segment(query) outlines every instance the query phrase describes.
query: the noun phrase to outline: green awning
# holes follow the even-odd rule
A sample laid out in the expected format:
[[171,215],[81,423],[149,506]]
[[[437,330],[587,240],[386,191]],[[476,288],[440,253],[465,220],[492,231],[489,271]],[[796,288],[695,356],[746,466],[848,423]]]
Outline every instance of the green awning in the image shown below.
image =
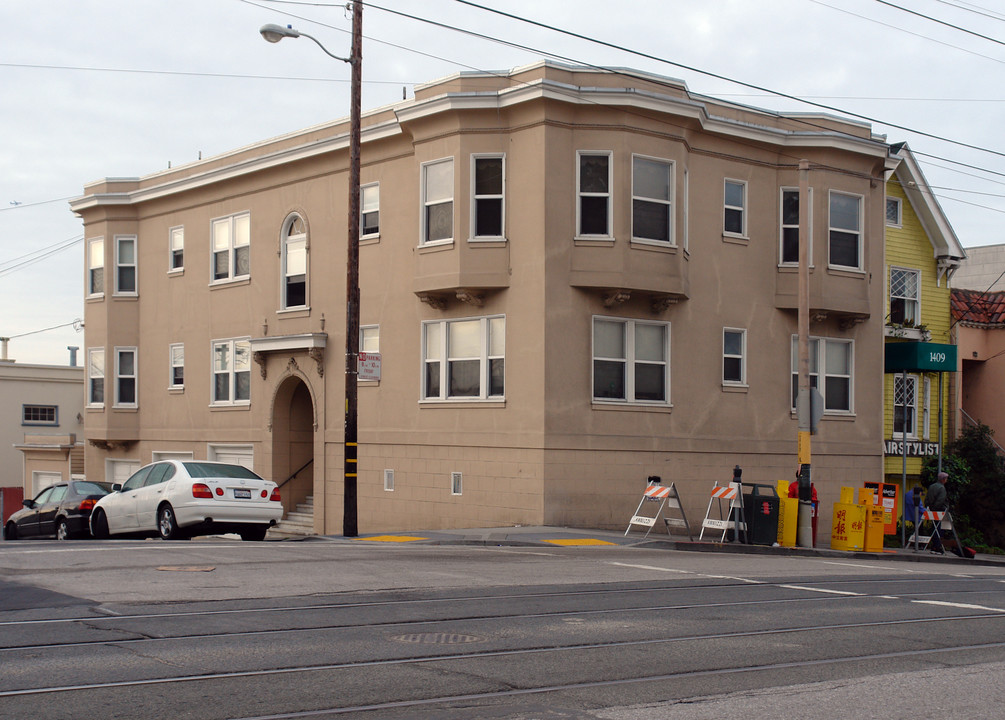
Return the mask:
[[885,347],[885,373],[916,372],[955,372],[957,368],[957,349],[956,345],[918,342],[886,342]]

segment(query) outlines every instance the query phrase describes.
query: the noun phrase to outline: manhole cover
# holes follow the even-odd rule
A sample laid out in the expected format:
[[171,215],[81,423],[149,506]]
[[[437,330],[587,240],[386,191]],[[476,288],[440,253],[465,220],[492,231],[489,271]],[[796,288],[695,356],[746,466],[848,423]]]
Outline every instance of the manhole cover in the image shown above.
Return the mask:
[[399,642],[418,644],[437,644],[450,645],[482,642],[484,639],[480,637],[471,635],[455,633],[416,633],[393,636],[389,639]]

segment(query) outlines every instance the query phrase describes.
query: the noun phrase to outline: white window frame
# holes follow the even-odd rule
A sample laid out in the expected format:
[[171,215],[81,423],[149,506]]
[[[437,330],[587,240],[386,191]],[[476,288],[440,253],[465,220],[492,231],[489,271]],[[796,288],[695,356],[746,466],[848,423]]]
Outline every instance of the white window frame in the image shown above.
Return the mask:
[[[919,324],[921,317],[921,271],[915,268],[910,268],[899,266],[890,266],[887,281],[888,288],[887,299],[890,315],[890,322],[898,324],[910,323],[914,325]],[[904,296],[894,296],[893,291],[894,280],[893,276],[895,272],[913,275],[915,280],[916,297],[912,298]],[[904,301],[905,305],[904,314],[904,319],[900,321],[895,321],[893,315],[893,303],[895,299]],[[914,316],[908,319],[908,304],[913,304]]]
[[[598,150],[577,150],[576,157],[576,238],[588,240],[613,240],[613,152]],[[585,157],[605,157],[607,162],[607,192],[582,191],[582,164]],[[582,203],[585,198],[606,198],[606,228],[604,233],[585,233],[583,230]]]
[[921,417],[922,425],[921,429],[922,439],[928,440],[931,436],[931,383],[931,378],[925,375],[923,385],[923,404],[921,410]]
[[[88,298],[99,298],[104,296],[105,279],[104,274],[105,265],[104,246],[104,237],[100,237],[87,240],[87,278]],[[96,273],[100,270],[100,280],[96,278]]]
[[[168,273],[181,273],[184,269],[184,226],[169,227],[168,258]],[[180,262],[176,266],[176,258]]]
[[[723,359],[722,368],[722,383],[725,386],[742,387],[747,387],[747,374],[746,370],[747,358],[747,330],[742,328],[724,327],[722,339],[722,355]],[[739,379],[727,379],[725,363],[727,359],[732,359],[739,360]],[[740,335],[740,350],[738,354],[727,352],[726,341],[727,334]]]
[[[225,284],[249,278],[251,274],[251,228],[250,211],[245,211],[226,216],[215,218],[210,221],[210,251],[209,255],[210,271],[210,285]],[[246,273],[238,274],[236,264],[236,260],[239,250],[247,247],[248,259],[248,269]],[[227,275],[216,278],[216,256],[222,253],[226,253],[227,261]],[[217,227],[226,228],[227,236],[227,247],[217,247]],[[237,236],[238,226],[247,223],[247,242],[240,242]]]
[[[908,390],[911,396],[908,405],[911,409],[910,422],[907,428],[906,439],[918,439],[919,403],[919,378],[917,374],[907,373]],[[904,431],[896,431],[896,420],[898,408],[905,407],[905,403],[897,403],[898,387],[904,380],[904,373],[893,373],[893,399],[892,438],[899,438],[904,439]]]
[[[425,247],[452,244],[454,240],[455,225],[454,218],[454,205],[455,185],[454,158],[451,156],[427,162],[421,163],[420,202],[421,207],[420,230],[420,244]],[[448,164],[450,168],[450,196],[428,200],[427,178],[429,170],[434,166]],[[431,207],[450,204],[450,237],[429,240],[429,231],[428,212]]]
[[[591,319],[591,392],[592,402],[596,404],[605,404],[667,407],[671,405],[671,322],[646,321],[629,318],[595,315]],[[598,362],[621,362],[623,369],[624,397],[620,398],[602,397],[596,395],[596,366]],[[662,365],[664,369],[663,380],[664,396],[663,400],[637,399],[635,371],[637,365]],[[663,361],[636,360],[636,330],[639,325],[661,327],[664,331]],[[596,327],[598,321],[622,325],[624,357],[597,356],[596,344]]]
[[[33,403],[22,404],[22,426],[59,426],[59,410],[58,405],[54,405]],[[52,420],[46,419],[42,415],[48,415],[51,410]],[[32,414],[37,414],[37,417],[27,417]]]
[[[250,338],[245,337],[241,338],[219,339],[211,341],[210,364],[210,407],[249,406],[251,401],[251,357]],[[237,374],[248,372],[248,398],[236,399]],[[218,346],[227,346],[229,367],[224,371],[218,373],[216,367],[216,354]],[[216,395],[216,377],[225,373],[228,377],[228,394],[226,399],[218,399]],[[237,345],[247,346],[247,361],[248,365],[246,370],[237,370]]]
[[[903,221],[902,216],[903,208],[903,204],[900,198],[887,196],[886,199],[884,213],[885,223],[887,227],[901,228]],[[891,221],[889,211],[892,203],[896,208],[896,216],[895,220]]]
[[[470,190],[470,241],[497,241],[504,240],[506,235],[505,222],[506,212],[505,199],[506,177],[506,158],[505,153],[479,153],[471,155]],[[477,168],[479,160],[501,160],[501,183],[500,192],[496,194],[477,194]],[[490,202],[498,201],[500,216],[500,232],[495,235],[479,235],[477,226],[478,208],[481,201]]]
[[[731,178],[724,178],[723,183],[723,218],[722,231],[724,236],[747,239],[748,217],[747,208],[749,204],[748,195],[748,181]],[[741,227],[739,232],[727,229],[726,216],[727,211],[738,211],[740,214]],[[740,205],[731,204],[727,202],[727,188],[729,185],[740,186],[742,196]]]
[[[852,339],[810,336],[810,385],[820,391],[824,403],[823,414],[834,416],[852,416],[855,411],[855,343]],[[826,343],[834,343],[847,346],[849,371],[847,374],[828,371],[826,364]],[[846,378],[848,383],[848,408],[828,408],[827,380],[831,378]],[[798,336],[792,334],[790,348],[791,379],[790,408],[792,412],[796,412],[796,394],[798,390]],[[819,383],[822,376],[823,384]]]
[[[676,247],[674,207],[675,189],[675,165],[674,161],[664,158],[639,154],[632,154],[632,174],[631,178],[632,187],[631,220],[632,226],[631,237],[633,242],[664,247]],[[636,227],[635,206],[636,202],[667,206],[667,240],[637,236]],[[664,166],[667,172],[668,190],[668,195],[666,199],[639,195],[635,183],[635,176],[636,160]]]
[[[114,375],[115,380],[114,387],[115,398],[113,407],[120,408],[138,408],[138,392],[139,388],[138,375],[138,351],[136,346],[115,346],[114,351],[115,370]],[[122,393],[122,383],[125,379],[133,383],[133,401],[123,401],[121,397]],[[128,354],[132,356],[132,374],[124,374],[120,363],[122,354]]]
[[451,472],[451,495],[455,496],[459,496],[463,494],[463,473],[454,471],[455,472]]
[[683,248],[686,254],[689,254],[689,171],[686,167],[683,171],[683,205],[681,209],[682,217]]
[[[88,358],[87,373],[87,398],[86,407],[94,409],[99,409],[104,408],[107,388],[105,382],[106,373],[105,356],[105,348],[89,348],[87,354]],[[95,381],[101,380],[101,394],[102,398],[99,402],[94,400],[94,395]],[[95,370],[95,358],[100,356],[100,373]]]
[[361,325],[359,343],[358,347],[361,352],[369,352],[380,353],[380,326],[375,324],[370,325]]
[[[137,261],[138,245],[137,235],[114,235],[115,259],[114,295],[134,297],[138,295],[138,265]],[[124,290],[122,280],[122,271],[132,269],[133,288]],[[132,243],[132,262],[124,262],[122,248],[123,243]]]
[[[310,282],[310,253],[309,234],[306,219],[299,213],[293,212],[285,219],[282,226],[280,241],[281,270],[280,305],[281,311],[288,310],[304,310],[310,308]],[[289,258],[292,244],[298,246],[302,244],[303,257],[303,276],[304,294],[303,303],[296,305],[291,305],[289,301],[289,291],[290,279],[296,277],[299,273],[291,274],[289,267]],[[292,232],[299,222],[302,232]]]
[[[171,390],[179,390],[184,389],[184,343],[174,343],[169,345],[168,370],[169,370],[168,387]],[[175,378],[175,368],[181,368],[182,374],[182,379],[180,383]]]
[[[369,240],[379,238],[380,234],[379,225],[380,227],[380,191],[379,182],[373,182],[361,186],[360,191],[360,222],[359,227],[361,240]],[[365,232],[365,222],[367,215],[376,215],[377,223],[377,230],[372,232]],[[368,206],[367,202],[375,202],[375,205]]]
[[[863,267],[864,245],[863,223],[864,219],[864,195],[841,191],[830,190],[828,197],[828,267],[843,270],[862,271]],[[831,247],[834,233],[841,233],[855,236],[857,240],[857,262],[856,266],[835,264],[832,260],[832,252]],[[836,195],[856,199],[858,207],[857,220],[857,229],[853,229],[837,227],[833,224],[833,202]]]
[[383,487],[384,491],[389,492],[394,492],[394,474],[395,474],[393,469],[384,469],[383,474]]
[[[796,225],[786,224],[784,211],[785,205],[785,193],[795,193],[798,199],[800,187],[781,187],[779,194],[779,253],[778,258],[779,266],[792,267],[797,267],[799,262],[798,257],[798,239],[799,225],[797,220]],[[808,213],[809,217],[807,222],[808,266],[813,267],[813,187],[808,190]],[[797,252],[795,260],[785,260],[784,250],[785,230],[795,228],[797,235]]]
[[[503,401],[505,397],[505,315],[486,316],[427,321],[422,323],[422,356],[421,401],[426,403],[453,402]],[[450,395],[450,371],[452,363],[478,361],[478,395]],[[471,322],[478,322],[478,356],[465,356],[451,355],[450,338],[450,325]],[[503,393],[491,395],[493,365],[498,361],[502,361],[503,379]],[[438,393],[433,395],[428,381],[433,363],[437,364]],[[435,326],[438,330],[430,335],[430,328]],[[497,337],[497,332],[502,332],[502,338]]]

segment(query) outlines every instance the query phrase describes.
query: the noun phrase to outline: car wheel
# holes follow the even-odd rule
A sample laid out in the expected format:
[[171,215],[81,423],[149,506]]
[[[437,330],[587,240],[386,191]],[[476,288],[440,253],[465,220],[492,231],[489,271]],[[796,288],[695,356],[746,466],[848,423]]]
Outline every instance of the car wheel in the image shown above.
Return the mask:
[[268,527],[253,526],[248,528],[242,529],[239,533],[243,541],[262,541],[265,539],[268,529]]
[[18,536],[16,524],[12,522],[8,522],[4,528],[4,540],[16,540]]
[[169,504],[163,504],[158,511],[158,532],[160,537],[164,540],[176,540],[181,538],[181,533],[177,525],[173,509]]
[[68,524],[65,518],[58,518],[56,522],[56,530],[55,534],[56,540],[63,541],[70,539],[70,533]]
[[109,536],[109,530],[106,515],[101,509],[95,511],[93,518],[91,520],[91,528],[93,537],[97,539],[107,539]]

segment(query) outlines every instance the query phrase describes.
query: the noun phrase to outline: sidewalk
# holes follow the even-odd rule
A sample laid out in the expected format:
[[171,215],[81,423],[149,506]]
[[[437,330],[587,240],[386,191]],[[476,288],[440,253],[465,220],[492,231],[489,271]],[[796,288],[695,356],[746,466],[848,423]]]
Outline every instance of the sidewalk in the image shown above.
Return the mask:
[[943,556],[922,550],[886,548],[882,553],[832,550],[828,548],[797,548],[702,541],[689,541],[686,536],[651,533],[646,538],[642,532],[632,532],[627,535],[614,531],[542,526],[514,526],[494,528],[472,528],[364,535],[354,538],[345,538],[341,536],[312,536],[316,540],[359,542],[411,543],[431,545],[504,546],[528,547],[617,546],[690,552],[715,552],[775,556],[849,558],[914,562],[950,563],[969,566],[977,565],[1005,567],[1005,556],[979,554],[973,559],[964,559],[948,552]]

